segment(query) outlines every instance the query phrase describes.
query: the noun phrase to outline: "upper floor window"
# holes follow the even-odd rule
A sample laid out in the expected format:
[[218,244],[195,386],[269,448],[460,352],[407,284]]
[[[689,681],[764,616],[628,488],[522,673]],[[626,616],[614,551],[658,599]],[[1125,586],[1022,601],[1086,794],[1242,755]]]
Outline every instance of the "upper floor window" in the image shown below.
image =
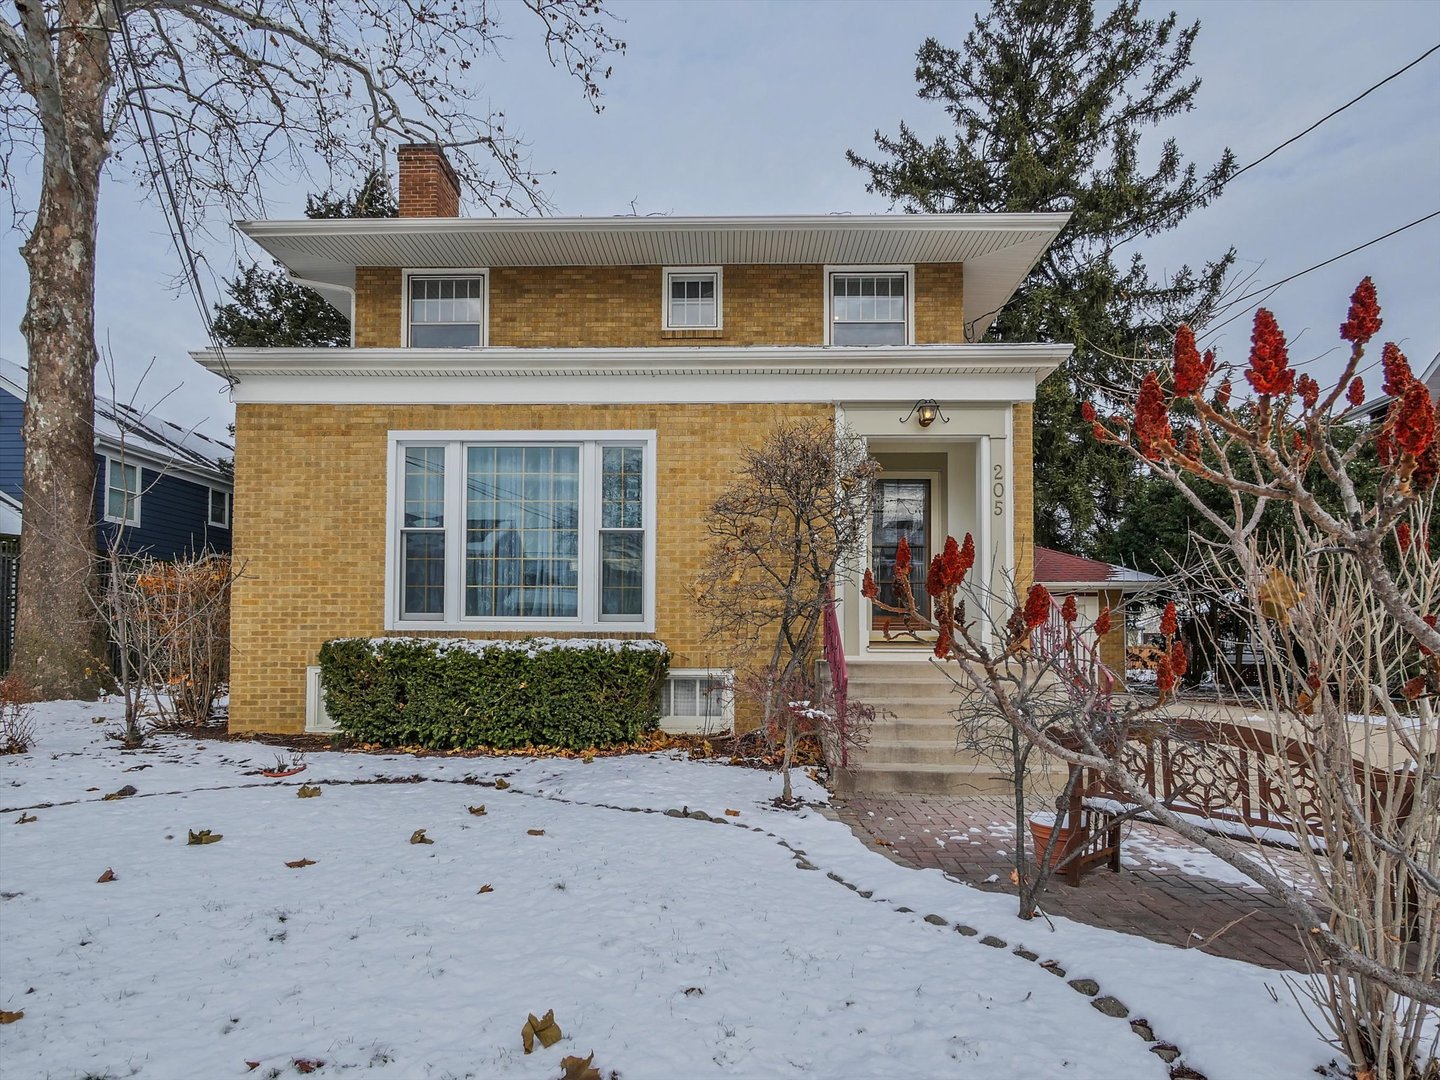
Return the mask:
[[456,274],[437,274],[414,272],[407,274],[407,306],[408,344],[415,348],[458,348],[482,346],[486,343],[486,276],[482,273]]
[[846,346],[861,345],[905,345],[909,343],[909,271],[870,272],[831,271],[828,288],[830,344]]
[[208,522],[213,527],[225,529],[230,528],[231,508],[231,493],[213,487],[209,489],[209,497]]
[[107,458],[106,520],[113,523],[140,526],[140,470],[139,466]]
[[722,324],[722,271],[717,266],[704,268],[668,269],[664,272],[664,330],[705,329],[719,329]]

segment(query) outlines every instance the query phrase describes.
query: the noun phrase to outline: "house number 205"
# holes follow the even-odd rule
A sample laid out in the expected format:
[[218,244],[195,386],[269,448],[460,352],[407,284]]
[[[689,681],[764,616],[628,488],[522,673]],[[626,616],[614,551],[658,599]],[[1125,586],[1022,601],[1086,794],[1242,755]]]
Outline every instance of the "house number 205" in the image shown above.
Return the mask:
[[992,498],[992,515],[997,516],[1004,516],[1005,485],[1003,464],[993,464],[993,472],[991,494]]

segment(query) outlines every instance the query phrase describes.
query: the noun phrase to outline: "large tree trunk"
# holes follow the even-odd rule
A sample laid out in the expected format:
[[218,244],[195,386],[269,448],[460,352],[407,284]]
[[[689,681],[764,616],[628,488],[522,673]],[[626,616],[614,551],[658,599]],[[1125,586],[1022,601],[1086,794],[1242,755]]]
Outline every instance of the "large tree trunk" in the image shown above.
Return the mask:
[[[91,696],[103,680],[101,640],[89,590],[95,570],[95,527],[94,376],[97,359],[94,328],[95,257],[100,173],[108,154],[104,108],[113,80],[106,27],[114,24],[112,13],[103,1],[62,3],[55,49],[37,65],[36,81],[44,84],[36,96],[45,136],[41,196],[33,230],[21,250],[30,272],[30,292],[21,328],[28,345],[28,393],[24,416],[24,523],[13,669],[47,698]],[[32,46],[36,44],[33,26],[25,26]]]

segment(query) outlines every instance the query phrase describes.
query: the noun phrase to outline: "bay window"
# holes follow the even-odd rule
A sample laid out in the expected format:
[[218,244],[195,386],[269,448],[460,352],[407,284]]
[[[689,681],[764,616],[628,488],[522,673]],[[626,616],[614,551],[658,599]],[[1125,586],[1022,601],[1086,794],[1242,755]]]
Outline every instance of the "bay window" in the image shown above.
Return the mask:
[[387,624],[393,627],[525,629],[653,629],[654,563],[654,432],[392,432],[392,532],[388,539],[390,581]]

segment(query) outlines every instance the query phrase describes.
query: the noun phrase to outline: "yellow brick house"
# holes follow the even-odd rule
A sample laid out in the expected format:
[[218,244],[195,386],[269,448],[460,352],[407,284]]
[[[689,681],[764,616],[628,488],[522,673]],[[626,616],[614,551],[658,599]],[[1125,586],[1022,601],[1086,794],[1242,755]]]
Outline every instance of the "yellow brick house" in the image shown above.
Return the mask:
[[[236,410],[235,558],[245,569],[234,593],[231,722],[237,730],[297,732],[309,724],[320,723],[312,670],[320,644],[333,637],[417,634],[659,637],[671,648],[675,702],[694,703],[692,678],[730,666],[694,615],[690,592],[705,550],[704,509],[732,479],[740,454],[783,418],[836,417],[864,436],[885,470],[873,541],[881,560],[903,534],[927,557],[947,533],[975,535],[983,580],[1029,579],[1032,541],[1031,410],[1037,384],[1066,358],[1070,346],[980,342],[990,322],[1066,221],[1063,214],[468,219],[460,216],[456,179],[439,149],[416,145],[400,150],[400,218],[240,222],[244,233],[352,318],[352,348],[198,351],[197,362],[232,379]],[[846,653],[862,663],[882,648],[857,587],[841,596]]]

